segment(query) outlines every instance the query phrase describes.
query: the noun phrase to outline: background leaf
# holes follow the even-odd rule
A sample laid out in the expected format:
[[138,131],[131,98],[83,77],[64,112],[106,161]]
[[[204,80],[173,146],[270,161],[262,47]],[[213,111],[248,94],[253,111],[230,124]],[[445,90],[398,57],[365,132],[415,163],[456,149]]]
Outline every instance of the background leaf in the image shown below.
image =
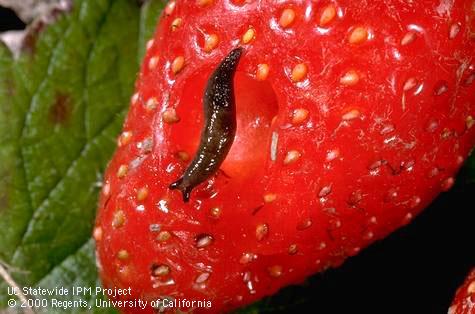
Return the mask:
[[[0,260],[19,286],[65,287],[98,285],[93,253],[93,242],[90,237],[95,216],[97,197],[103,171],[115,148],[116,136],[120,131],[133,88],[146,37],[152,35],[163,1],[152,1],[141,8],[137,0],[76,0],[71,12],[60,14],[54,23],[30,34],[25,51],[15,61],[5,46],[0,45],[0,161],[0,228],[2,235],[0,246]],[[6,282],[0,282],[0,308],[5,308],[8,297]],[[86,296],[81,299],[94,303],[94,296]],[[64,299],[75,299],[70,295]]]

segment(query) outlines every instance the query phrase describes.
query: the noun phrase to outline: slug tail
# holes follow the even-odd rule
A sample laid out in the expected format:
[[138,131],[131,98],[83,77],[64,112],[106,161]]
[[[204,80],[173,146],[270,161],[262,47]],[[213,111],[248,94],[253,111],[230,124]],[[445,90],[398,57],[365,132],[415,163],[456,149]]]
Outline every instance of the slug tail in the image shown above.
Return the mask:
[[171,184],[170,183],[169,189],[173,190],[177,189],[181,191],[183,196],[183,200],[186,204],[189,201],[191,192],[192,191],[192,187],[184,183],[183,177],[181,177],[181,178]]

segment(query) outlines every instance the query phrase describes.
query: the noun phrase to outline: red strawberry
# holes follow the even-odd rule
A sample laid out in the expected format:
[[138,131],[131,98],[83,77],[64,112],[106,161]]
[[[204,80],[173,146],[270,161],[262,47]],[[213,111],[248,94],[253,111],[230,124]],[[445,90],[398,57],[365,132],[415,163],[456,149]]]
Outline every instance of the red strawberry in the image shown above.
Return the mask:
[[[132,296],[116,296],[123,300],[139,298],[149,301],[165,296],[180,300],[212,300],[211,312],[220,312],[248,304],[287,285],[300,282],[308,275],[336,266],[371,243],[407,223],[439,194],[453,186],[454,176],[475,142],[475,2],[470,0],[456,2],[444,1],[295,1],[289,2],[263,1],[199,0],[195,1],[172,1],[167,5],[154,38],[150,41],[117,151],[107,170],[95,230],[100,273],[105,287],[132,287]],[[230,152],[222,150],[224,161],[210,177],[198,172],[204,182],[195,186],[180,184],[179,178],[190,173],[206,120],[203,111],[203,96],[209,78],[220,63],[236,47],[243,47],[234,81],[228,79],[235,91],[237,130]],[[187,186],[191,192],[189,202],[184,202]]]
[[452,306],[449,309],[448,314],[475,314],[475,269],[473,269],[462,286],[457,290]]

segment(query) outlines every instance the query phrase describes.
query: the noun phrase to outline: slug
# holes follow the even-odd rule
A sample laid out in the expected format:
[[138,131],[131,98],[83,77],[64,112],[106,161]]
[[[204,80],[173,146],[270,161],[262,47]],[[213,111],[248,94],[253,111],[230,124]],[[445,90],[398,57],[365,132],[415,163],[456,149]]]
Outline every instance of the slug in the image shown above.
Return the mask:
[[204,126],[201,135],[199,147],[195,156],[181,177],[169,186],[170,189],[179,189],[182,193],[184,202],[188,202],[192,189],[209,178],[219,170],[219,168],[226,157],[233,143],[236,131],[236,118],[235,99],[233,81],[236,69],[243,51],[243,47],[239,47],[232,50],[217,67],[208,80],[203,99],[204,113]]

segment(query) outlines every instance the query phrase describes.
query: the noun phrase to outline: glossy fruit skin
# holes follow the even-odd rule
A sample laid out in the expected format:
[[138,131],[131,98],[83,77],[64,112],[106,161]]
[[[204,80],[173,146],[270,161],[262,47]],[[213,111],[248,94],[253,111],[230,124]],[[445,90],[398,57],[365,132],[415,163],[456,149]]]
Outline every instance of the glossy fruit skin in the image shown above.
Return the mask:
[[453,303],[449,309],[448,314],[475,314],[475,269],[472,269],[462,286],[457,290]]
[[[300,282],[309,275],[339,265],[347,258],[411,220],[440,193],[454,185],[454,176],[475,143],[475,43],[475,1],[464,0],[451,7],[449,2],[418,1],[404,4],[398,1],[340,1],[332,6],[330,2],[296,1],[275,5],[273,1],[217,1],[171,1],[165,10],[153,40],[149,43],[118,149],[105,174],[95,232],[99,270],[105,287],[132,287],[133,297],[151,301],[163,296],[192,300],[212,300],[211,312],[223,312],[250,303],[287,285]],[[226,55],[238,45],[245,48],[235,78],[238,127],[236,137],[230,152],[216,176],[195,189],[188,204],[184,204],[179,192],[167,187],[182,174],[197,149],[203,120],[201,100],[207,78]],[[128,307],[124,312],[137,311]]]

